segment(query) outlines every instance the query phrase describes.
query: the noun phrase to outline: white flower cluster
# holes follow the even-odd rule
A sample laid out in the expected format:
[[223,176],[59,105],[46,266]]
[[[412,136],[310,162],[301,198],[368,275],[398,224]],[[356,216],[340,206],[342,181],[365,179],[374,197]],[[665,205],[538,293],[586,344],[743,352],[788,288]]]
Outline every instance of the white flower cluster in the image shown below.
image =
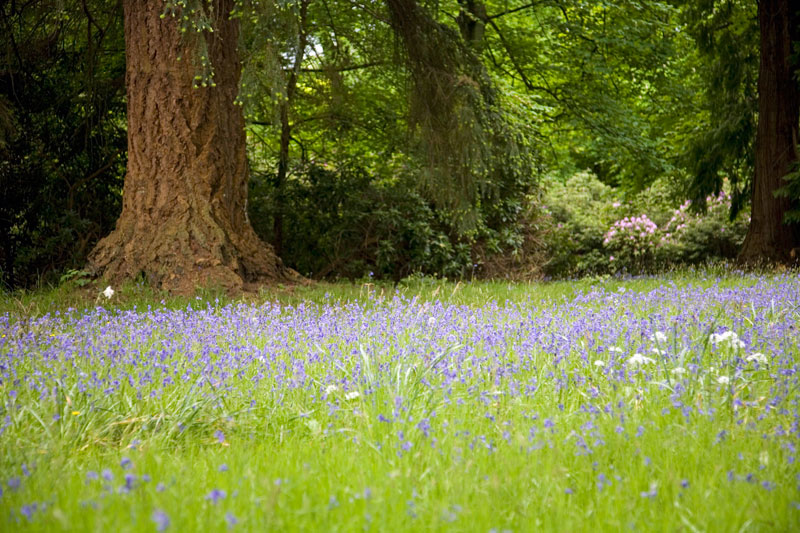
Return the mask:
[[712,343],[721,345],[726,344],[735,349],[741,349],[745,347],[744,342],[740,340],[738,336],[735,332],[731,331],[726,331],[718,335],[717,333],[711,334],[709,339]]
[[746,361],[751,362],[756,362],[763,365],[767,364],[767,358],[765,354],[758,352],[756,352],[746,357]]
[[662,344],[666,343],[667,339],[667,338],[666,334],[660,331],[656,331],[653,336],[652,340],[658,343]]
[[640,353],[635,353],[632,357],[628,359],[628,364],[632,366],[636,366],[655,363],[655,360]]

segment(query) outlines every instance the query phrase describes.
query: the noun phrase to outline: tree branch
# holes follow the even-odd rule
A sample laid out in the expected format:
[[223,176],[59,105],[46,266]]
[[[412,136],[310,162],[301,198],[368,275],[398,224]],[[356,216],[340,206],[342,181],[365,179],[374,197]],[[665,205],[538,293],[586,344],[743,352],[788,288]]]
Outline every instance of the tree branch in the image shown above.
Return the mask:
[[377,61],[375,62],[370,62],[362,64],[331,68],[303,68],[299,69],[300,72],[307,73],[341,72],[357,70],[386,65],[388,63],[381,61]]
[[544,0],[537,2],[532,2],[528,4],[514,8],[506,9],[506,10],[496,14],[488,16],[486,20],[492,20],[498,18],[539,5],[547,2],[549,0]]

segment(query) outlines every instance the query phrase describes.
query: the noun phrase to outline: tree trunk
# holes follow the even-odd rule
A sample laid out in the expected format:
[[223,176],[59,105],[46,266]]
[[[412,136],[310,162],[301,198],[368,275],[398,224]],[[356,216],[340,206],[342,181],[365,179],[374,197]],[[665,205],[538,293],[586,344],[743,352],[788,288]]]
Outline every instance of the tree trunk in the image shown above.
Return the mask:
[[[243,116],[240,106],[235,104],[241,68],[238,53],[238,21],[228,17],[235,0],[209,0],[215,30],[181,39],[177,17],[161,17],[164,7],[160,0],[124,0],[127,73],[128,163],[123,193],[123,209],[113,233],[100,241],[89,257],[90,270],[112,282],[143,275],[155,286],[179,293],[189,293],[199,286],[218,286],[234,292],[256,283],[295,278],[296,274],[282,265],[270,246],[260,241],[250,224],[246,213],[248,173]],[[197,41],[204,39],[214,72],[214,86],[193,88],[198,69],[195,63]]]
[[800,19],[798,9],[791,7],[793,0],[760,0],[758,8],[761,40],[760,63],[758,86],[759,110],[755,160],[755,175],[753,187],[751,223],[739,256],[739,263],[750,264],[769,262],[788,262],[793,249],[800,245],[800,233],[797,228],[784,224],[783,216],[790,209],[792,198],[775,197],[774,191],[787,183],[782,179],[792,170],[792,166],[798,159],[797,146],[800,117],[800,93],[795,75],[796,67],[791,58],[793,41],[800,40]]
[[303,60],[308,38],[306,23],[309,0],[302,0],[300,5],[298,45],[287,83],[285,99],[281,102],[280,111],[281,134],[280,138],[278,167],[275,186],[276,190],[277,208],[274,214],[273,229],[274,238],[273,245],[277,255],[282,254],[283,244],[283,223],[284,189],[289,163],[289,150],[292,126],[289,121],[289,111],[293,105],[297,84],[297,80]]
[[482,0],[458,0],[459,6],[459,14],[456,19],[458,25],[464,40],[475,49],[480,49],[482,46],[486,22],[488,19],[486,8]]

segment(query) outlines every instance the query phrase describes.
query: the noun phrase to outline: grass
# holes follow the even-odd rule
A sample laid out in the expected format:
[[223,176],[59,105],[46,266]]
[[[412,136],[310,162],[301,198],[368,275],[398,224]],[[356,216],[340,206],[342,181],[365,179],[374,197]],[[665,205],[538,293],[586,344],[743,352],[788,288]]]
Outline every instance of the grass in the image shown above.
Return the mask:
[[[419,279],[397,285],[335,284],[273,289],[235,301],[212,291],[189,298],[170,298],[136,285],[121,286],[110,300],[97,296],[101,288],[69,287],[5,295],[0,314],[0,531],[21,531],[364,530],[529,531],[791,531],[800,527],[800,480],[795,459],[798,442],[798,339],[800,281],[795,273],[750,275],[702,271],[628,280],[600,279],[538,284],[459,283]],[[734,331],[738,336],[710,342],[710,334]]]

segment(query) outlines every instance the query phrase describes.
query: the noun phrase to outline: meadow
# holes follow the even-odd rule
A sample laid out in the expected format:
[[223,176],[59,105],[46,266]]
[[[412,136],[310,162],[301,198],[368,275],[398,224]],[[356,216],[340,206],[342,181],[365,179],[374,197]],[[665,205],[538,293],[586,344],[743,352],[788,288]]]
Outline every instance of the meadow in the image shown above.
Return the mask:
[[32,295],[6,295],[0,309],[0,531],[514,531],[788,531],[800,529],[800,468],[796,457],[800,430],[800,339],[800,277],[794,272],[759,274],[692,272],[631,280],[601,279],[538,284],[417,282],[396,286],[334,284],[272,291],[235,301],[211,293],[165,300],[133,284],[88,302],[62,290]]

